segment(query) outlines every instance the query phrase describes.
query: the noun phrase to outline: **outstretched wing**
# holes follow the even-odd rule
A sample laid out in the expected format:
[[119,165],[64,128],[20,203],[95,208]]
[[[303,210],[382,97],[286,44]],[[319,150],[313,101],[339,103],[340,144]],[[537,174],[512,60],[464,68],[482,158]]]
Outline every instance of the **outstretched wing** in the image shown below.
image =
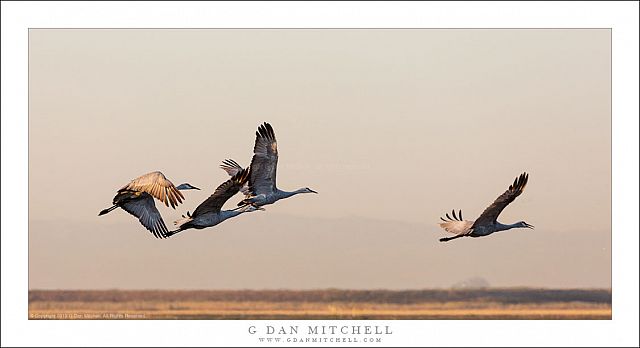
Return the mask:
[[278,154],[277,143],[273,129],[270,124],[265,122],[264,124],[259,126],[256,136],[254,148],[254,154],[250,166],[249,190],[252,195],[269,194],[276,190],[276,173],[278,158]]
[[131,181],[128,185],[124,186],[121,190],[128,190],[144,192],[148,193],[162,202],[167,206],[171,205],[174,209],[184,198],[180,191],[176,189],[172,182],[167,179],[161,172],[156,171],[141,176]]
[[216,188],[213,194],[198,206],[191,216],[194,217],[207,213],[212,212],[216,213],[220,211],[225,202],[239,191],[241,187],[245,184],[249,177],[249,173],[248,169],[243,169],[231,178]]
[[443,222],[439,224],[441,228],[445,229],[448,232],[458,235],[463,235],[468,233],[471,231],[471,227],[474,223],[471,221],[467,221],[463,220],[461,209],[459,212],[457,217],[454,209],[452,211],[453,218],[449,216],[449,213],[445,214],[446,218],[440,217]]
[[[231,159],[225,159],[220,166],[229,176],[233,176],[239,173],[244,168],[235,161]],[[240,188],[240,192],[247,197],[251,197],[251,191],[249,191],[249,180]]]
[[139,198],[127,201],[121,204],[121,208],[130,214],[138,218],[141,224],[157,238],[165,238],[168,230],[160,214],[155,205],[153,197],[149,194],[143,193]]
[[233,176],[237,174],[238,172],[242,171],[243,167],[241,166],[235,161],[231,159],[225,159],[220,166],[220,168],[224,170],[229,176]]
[[[243,167],[238,164],[238,163],[231,159],[225,159],[220,166],[221,169],[225,170],[230,176],[234,176],[235,175],[239,172],[243,170]],[[252,195],[250,191],[249,192],[248,181],[240,188],[240,192],[244,195],[248,197]]]
[[473,227],[496,223],[498,217],[505,207],[515,200],[523,191],[528,181],[528,174],[525,172],[515,179],[512,185],[510,185],[508,190],[501,195],[487,208],[483,212],[474,222]]

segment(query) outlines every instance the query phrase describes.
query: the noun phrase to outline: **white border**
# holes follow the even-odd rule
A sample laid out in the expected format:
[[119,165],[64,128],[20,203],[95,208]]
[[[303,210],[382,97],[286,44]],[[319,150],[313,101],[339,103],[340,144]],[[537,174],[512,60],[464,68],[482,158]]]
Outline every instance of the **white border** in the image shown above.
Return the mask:
[[[2,2],[1,42],[2,46],[2,118],[2,231],[1,236],[2,258],[2,345],[62,345],[79,346],[110,345],[226,345],[231,346],[256,345],[255,338],[247,334],[247,328],[256,321],[27,321],[27,160],[27,27],[385,27],[584,27],[613,28],[613,261],[613,321],[402,321],[384,322],[394,327],[394,334],[385,338],[383,345],[407,346],[428,345],[467,345],[478,346],[533,345],[555,346],[600,345],[638,346],[638,41],[638,3],[580,2],[455,2],[415,2],[275,3],[195,2],[182,3],[166,2],[46,2]],[[296,321],[300,325],[306,325],[308,321]],[[271,322],[278,325],[289,322]]]

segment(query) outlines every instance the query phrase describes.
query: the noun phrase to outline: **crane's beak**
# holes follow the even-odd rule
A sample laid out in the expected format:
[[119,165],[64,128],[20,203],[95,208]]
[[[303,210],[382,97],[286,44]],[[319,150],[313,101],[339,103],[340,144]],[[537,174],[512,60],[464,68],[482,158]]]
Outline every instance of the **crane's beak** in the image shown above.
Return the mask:
[[312,193],[318,194],[319,193],[311,189],[308,190]]
[[534,229],[536,228],[534,226],[529,224],[525,222],[525,225],[527,228]]
[[184,183],[179,185],[175,188],[178,190],[190,190],[194,189],[196,190],[200,190],[200,188],[198,188],[188,183]]

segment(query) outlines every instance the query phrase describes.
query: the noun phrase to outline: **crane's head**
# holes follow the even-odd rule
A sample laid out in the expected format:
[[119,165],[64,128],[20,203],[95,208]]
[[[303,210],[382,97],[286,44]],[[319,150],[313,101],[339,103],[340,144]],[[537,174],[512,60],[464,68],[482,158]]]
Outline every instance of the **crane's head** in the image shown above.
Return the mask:
[[176,189],[181,190],[190,190],[194,189],[197,190],[201,190],[198,188],[193,186],[188,183],[184,183],[176,187]]
[[518,223],[518,227],[534,229],[534,226],[529,224],[524,221],[521,221]]
[[305,188],[304,188],[302,192],[305,193],[314,193],[316,194],[319,193],[307,187]]

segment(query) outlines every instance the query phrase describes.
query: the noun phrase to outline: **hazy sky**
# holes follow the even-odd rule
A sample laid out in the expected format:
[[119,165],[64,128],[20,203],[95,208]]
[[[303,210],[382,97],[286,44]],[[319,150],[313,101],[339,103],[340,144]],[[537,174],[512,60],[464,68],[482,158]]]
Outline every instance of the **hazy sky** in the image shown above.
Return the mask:
[[[610,30],[31,30],[29,38],[29,273],[30,288],[219,288],[413,288],[446,287],[472,277],[482,277],[495,286],[611,287],[611,137]],[[187,201],[176,210],[160,207],[167,226],[187,210],[191,211],[228,177],[217,165],[227,157],[246,165],[250,162],[256,127],[266,120],[274,126],[279,146],[278,187],[286,190],[309,186],[321,194],[297,196],[267,207],[267,211],[246,214],[209,229],[187,231],[167,240],[157,240],[122,209],[98,218],[97,212],[109,206],[117,189],[141,174],[160,169],[176,185],[186,181],[204,190],[185,192]],[[526,191],[501,214],[502,223],[525,220],[537,229],[514,230],[483,238],[438,242],[446,233],[438,227],[439,215],[461,208],[466,219],[475,219],[523,170],[531,173]],[[230,208],[241,198],[238,194],[226,204]]]

